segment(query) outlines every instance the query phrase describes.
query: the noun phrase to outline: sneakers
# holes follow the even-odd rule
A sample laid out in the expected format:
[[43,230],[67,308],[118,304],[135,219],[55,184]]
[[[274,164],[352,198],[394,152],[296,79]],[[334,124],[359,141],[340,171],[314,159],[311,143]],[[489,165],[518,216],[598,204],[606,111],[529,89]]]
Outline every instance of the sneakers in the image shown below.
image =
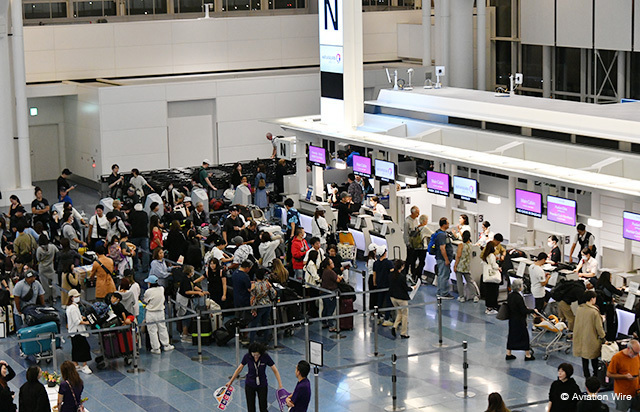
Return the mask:
[[474,303],[478,303],[480,299],[479,298],[478,296],[475,296],[473,300]]
[[163,348],[165,352],[173,351],[176,348],[172,345],[166,345],[168,346],[164,346],[164,348]]
[[401,335],[401,339],[407,339],[411,336],[408,335]]
[[516,358],[516,356],[514,355],[506,355],[505,358],[507,361],[511,360],[515,360]]
[[499,312],[497,310],[493,309],[486,309],[485,314],[490,315],[495,315]]
[[390,320],[385,320],[382,324],[382,326],[386,327],[391,326],[393,326],[393,322],[389,321]]
[[88,375],[91,374],[92,374],[92,370],[86,365],[78,369],[79,371],[84,373]]
[[535,359],[536,358],[532,355],[528,357],[525,357],[525,361],[534,361]]
[[189,335],[181,335],[181,341],[185,343],[191,343],[192,341],[192,337]]
[[392,327],[391,329],[391,333],[393,337],[396,337],[396,331],[395,327]]
[[159,349],[151,349],[151,351],[150,352],[155,355],[159,355],[161,354],[161,350]]
[[466,301],[465,297],[462,297],[462,296],[458,298],[458,302],[463,303]]
[[437,298],[440,298],[444,300],[451,300],[455,297],[449,294],[444,294],[446,295],[436,295]]

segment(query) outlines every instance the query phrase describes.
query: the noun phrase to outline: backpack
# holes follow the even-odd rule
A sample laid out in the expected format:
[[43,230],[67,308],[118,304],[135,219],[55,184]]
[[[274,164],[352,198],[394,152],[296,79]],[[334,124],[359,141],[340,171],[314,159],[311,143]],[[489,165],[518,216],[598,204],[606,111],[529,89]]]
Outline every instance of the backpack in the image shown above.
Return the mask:
[[428,246],[428,251],[429,255],[431,255],[435,256],[437,251],[436,242],[437,235],[441,232],[441,229],[438,229],[431,237]]
[[409,234],[409,246],[413,249],[421,249],[424,247],[423,244],[423,240],[422,233],[419,227]]
[[266,188],[266,182],[264,178],[260,178],[258,182],[258,189],[262,190]]

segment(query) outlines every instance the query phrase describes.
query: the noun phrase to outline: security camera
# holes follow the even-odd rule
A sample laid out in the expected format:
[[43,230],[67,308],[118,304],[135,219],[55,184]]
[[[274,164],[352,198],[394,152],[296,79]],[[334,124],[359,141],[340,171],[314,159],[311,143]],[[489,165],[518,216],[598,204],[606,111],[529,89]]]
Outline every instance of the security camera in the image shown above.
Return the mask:
[[445,66],[436,66],[436,75],[439,76],[445,76]]
[[412,68],[410,68],[406,71],[409,73],[413,73],[414,71],[414,69]]
[[516,73],[515,76],[515,84],[518,85],[522,85],[523,83],[523,74],[521,73]]

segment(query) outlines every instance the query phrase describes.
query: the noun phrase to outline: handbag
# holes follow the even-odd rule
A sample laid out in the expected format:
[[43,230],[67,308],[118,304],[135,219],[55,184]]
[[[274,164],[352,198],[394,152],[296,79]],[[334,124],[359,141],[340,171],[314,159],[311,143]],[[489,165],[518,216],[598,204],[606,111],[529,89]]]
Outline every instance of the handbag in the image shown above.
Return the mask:
[[601,357],[603,361],[609,363],[614,355],[619,352],[619,347],[617,343],[615,342],[606,342],[602,345],[601,350]]
[[498,312],[496,316],[496,319],[501,320],[508,320],[509,318],[509,308],[507,303],[502,303],[499,308]]
[[85,409],[82,401],[78,402],[77,398],[76,397],[75,392],[73,388],[69,383],[68,381],[64,381],[68,384],[75,402],[77,407],[77,412],[85,412]]
[[498,284],[501,283],[502,279],[502,275],[500,271],[491,267],[491,266],[487,264],[483,264],[483,282],[486,283]]

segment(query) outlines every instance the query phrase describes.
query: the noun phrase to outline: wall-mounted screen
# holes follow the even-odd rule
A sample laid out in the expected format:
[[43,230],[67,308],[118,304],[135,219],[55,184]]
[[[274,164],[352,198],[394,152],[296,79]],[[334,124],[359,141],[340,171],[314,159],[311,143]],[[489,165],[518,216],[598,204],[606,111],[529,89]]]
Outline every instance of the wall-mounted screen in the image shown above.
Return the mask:
[[427,171],[427,189],[429,193],[432,193],[445,196],[450,196],[450,179],[448,174],[431,171]]
[[515,204],[516,212],[522,214],[538,218],[542,218],[542,195],[539,193],[532,192],[519,189],[515,189]]
[[310,145],[308,147],[309,152],[308,153],[308,159],[309,163],[315,166],[325,167],[327,163],[326,159],[327,157],[327,152],[323,147],[319,147]]
[[623,214],[623,238],[636,241],[640,241],[640,214],[625,211]]
[[574,226],[576,225],[577,215],[577,202],[574,200],[547,195],[547,220],[554,222]]
[[392,183],[395,182],[396,172],[396,165],[392,162],[390,162],[378,159],[375,159],[375,177],[379,180]]
[[453,190],[454,198],[463,200],[475,203],[477,203],[478,193],[478,183],[476,180],[463,177],[459,176],[453,176]]
[[371,158],[358,155],[353,155],[352,159],[353,161],[353,170],[354,174],[370,178],[372,177],[372,163]]

